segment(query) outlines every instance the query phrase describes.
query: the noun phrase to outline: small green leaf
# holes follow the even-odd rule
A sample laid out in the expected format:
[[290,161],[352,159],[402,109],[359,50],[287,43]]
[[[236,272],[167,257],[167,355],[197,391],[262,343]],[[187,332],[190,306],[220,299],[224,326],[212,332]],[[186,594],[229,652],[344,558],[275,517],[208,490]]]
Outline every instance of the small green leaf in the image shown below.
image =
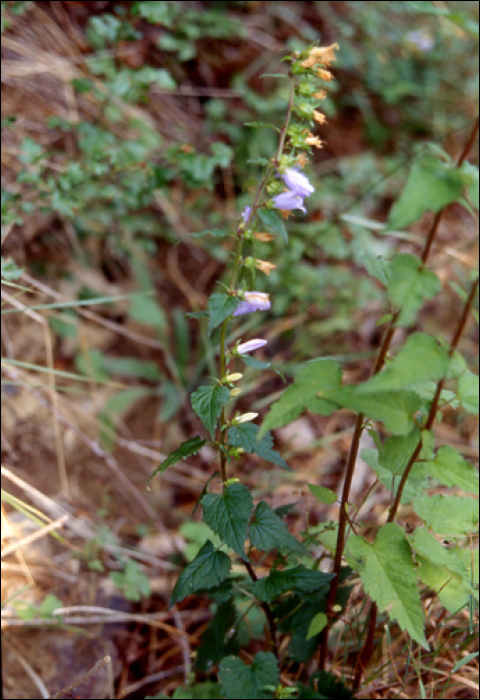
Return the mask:
[[150,482],[157,473],[166,471],[166,469],[187,457],[196,454],[205,445],[207,441],[199,436],[195,437],[183,442],[177,450],[171,452],[168,456],[155,470],[150,477],[148,483]]
[[246,423],[236,426],[232,426],[228,431],[228,441],[231,446],[243,448],[247,453],[254,453],[266,460],[283,468],[290,471],[290,467],[281,457],[279,453],[272,449],[273,441],[273,437],[267,432],[261,439],[257,439],[259,430],[259,426],[250,423]]
[[272,570],[269,575],[256,581],[253,587],[253,593],[259,600],[270,603],[277,599],[283,594],[291,590],[301,593],[309,593],[328,586],[333,575],[320,572],[309,569],[302,565],[284,571]]
[[430,476],[448,487],[456,487],[464,491],[479,495],[479,474],[472,464],[465,459],[457,450],[450,446],[443,446],[438,451],[435,460],[426,462],[425,466]]
[[229,700],[263,700],[272,696],[270,691],[263,689],[269,685],[277,686],[279,681],[278,661],[271,652],[259,652],[254,658],[252,663],[249,667],[239,658],[232,656],[228,656],[221,661],[218,676],[224,693]]
[[208,332],[209,334],[232,314],[240,303],[240,299],[238,297],[220,293],[211,294],[208,304],[209,317]]
[[226,544],[234,550],[242,559],[246,560],[245,549],[245,542],[247,535],[248,525],[253,509],[253,501],[248,488],[240,484],[235,483],[226,487],[222,494],[207,493],[201,501],[204,512],[204,521],[222,540]]
[[420,219],[426,211],[438,212],[447,205],[459,199],[462,193],[463,187],[461,171],[453,165],[440,160],[432,154],[427,154],[413,165],[408,178],[407,183],[399,198],[392,208],[389,219],[389,229],[401,229]]
[[275,211],[268,209],[259,209],[258,212],[259,217],[267,230],[272,233],[280,236],[285,243],[288,243],[288,232],[282,220]]
[[294,420],[308,407],[312,410],[323,415],[330,415],[336,408],[335,404],[318,397],[318,393],[330,388],[340,386],[342,371],[340,366],[334,361],[322,358],[307,363],[299,372],[291,386],[287,388],[280,398],[272,407],[265,419],[259,433],[260,437],[271,429],[281,427]]
[[458,379],[458,396],[464,408],[470,413],[474,415],[479,415],[479,376],[468,370]]
[[230,401],[230,390],[225,386],[217,384],[212,385],[201,385],[191,396],[191,403],[193,408],[205,427],[213,438],[215,431],[218,419],[224,406]]
[[449,559],[449,566],[432,562],[435,557],[431,550],[428,557],[417,553],[416,558],[418,565],[418,574],[421,581],[430,588],[437,592],[440,601],[450,613],[456,613],[470,603],[473,597],[478,601],[478,578],[479,550],[471,551],[457,547],[450,550],[452,557],[456,559],[458,564],[463,564],[463,573],[457,573],[452,570],[452,558]]
[[407,326],[414,322],[417,313],[425,301],[432,298],[440,291],[441,283],[438,277],[432,272],[424,267],[418,258],[409,254],[398,254],[393,259],[390,266],[390,278],[388,286],[388,298],[401,311],[397,320],[397,326]]
[[240,355],[240,359],[244,362],[244,364],[252,368],[257,369],[266,369],[270,367],[270,363],[262,361],[248,355]]
[[250,526],[249,533],[251,544],[258,549],[262,551],[269,551],[277,549],[282,552],[292,551],[301,554],[305,554],[307,550],[302,543],[297,540],[289,531],[287,527],[282,520],[278,517],[270,506],[264,501],[260,501],[255,510],[254,518]]
[[308,640],[320,633],[326,626],[328,622],[327,616],[323,613],[317,613],[313,618],[310,624],[307,634],[306,639]]
[[439,494],[431,496],[424,494],[416,497],[413,502],[413,507],[417,515],[424,521],[428,528],[439,534],[446,536],[461,536],[473,532],[478,526],[479,517],[478,506],[478,501],[470,497],[448,496]]
[[194,560],[189,564],[185,568],[181,573],[173,590],[170,602],[171,607],[193,593],[199,590],[207,590],[216,586],[223,582],[229,575],[231,564],[230,558],[226,554],[222,552],[215,551],[212,543],[208,540],[204,545]]
[[307,485],[312,494],[320,501],[323,503],[330,505],[337,501],[337,495],[332,491],[328,488],[308,483]]
[[365,590],[377,604],[381,611],[389,609],[389,615],[392,620],[396,620],[401,628],[408,632],[410,636],[425,648],[429,649],[424,633],[424,615],[416,582],[416,574],[409,545],[406,540],[403,528],[396,524],[391,523],[380,527],[375,542],[371,544],[363,537],[357,535],[349,538],[347,562],[359,571]]

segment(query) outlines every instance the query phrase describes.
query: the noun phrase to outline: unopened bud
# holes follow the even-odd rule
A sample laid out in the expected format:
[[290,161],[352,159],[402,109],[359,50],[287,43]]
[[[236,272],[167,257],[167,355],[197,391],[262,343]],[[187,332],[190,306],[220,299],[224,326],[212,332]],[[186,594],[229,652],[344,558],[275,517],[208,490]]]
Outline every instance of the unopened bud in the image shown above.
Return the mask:
[[259,414],[255,412],[249,412],[239,416],[235,419],[235,423],[238,424],[249,422],[255,420],[258,416]]
[[223,381],[228,383],[233,382],[231,383],[236,382],[242,379],[243,375],[242,373],[238,372],[225,375]]
[[241,394],[241,389],[239,388],[235,388],[230,391],[230,396],[233,398]]

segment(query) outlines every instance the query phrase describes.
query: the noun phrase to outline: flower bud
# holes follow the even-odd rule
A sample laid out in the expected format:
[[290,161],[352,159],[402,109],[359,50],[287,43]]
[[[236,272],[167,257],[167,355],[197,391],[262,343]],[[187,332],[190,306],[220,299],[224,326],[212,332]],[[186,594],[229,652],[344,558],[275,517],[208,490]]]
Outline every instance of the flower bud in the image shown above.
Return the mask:
[[246,354],[260,348],[265,346],[267,343],[267,341],[262,339],[255,339],[239,344],[236,349],[238,354],[243,355],[241,354]]
[[235,388],[230,391],[230,396],[233,398],[241,394],[241,389],[239,388]]
[[242,373],[238,372],[234,373],[231,373],[226,375],[223,379],[224,382],[229,382],[227,383],[233,382],[231,383],[236,382],[242,379],[243,375]]
[[259,414],[255,412],[248,412],[237,417],[234,421],[235,424],[240,424],[252,421],[257,418]]

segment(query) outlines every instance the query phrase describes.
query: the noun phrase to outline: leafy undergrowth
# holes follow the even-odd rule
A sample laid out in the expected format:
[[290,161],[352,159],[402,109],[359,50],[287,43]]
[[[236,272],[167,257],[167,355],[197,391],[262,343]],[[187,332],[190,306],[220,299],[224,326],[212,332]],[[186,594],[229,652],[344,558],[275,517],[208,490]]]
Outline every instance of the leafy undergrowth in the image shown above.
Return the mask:
[[[367,631],[372,598],[378,604],[377,636],[357,697],[478,697],[476,582],[465,578],[478,551],[472,499],[453,498],[453,489],[474,492],[478,441],[473,370],[478,373],[476,325],[466,326],[453,374],[459,387],[446,386],[441,420],[435,427],[437,453],[424,449],[422,469],[408,480],[397,522],[382,526],[398,483],[397,454],[412,455],[419,435],[407,432],[413,412],[421,414],[444,370],[445,348],[430,336],[451,340],[476,265],[475,149],[460,174],[452,168],[478,111],[478,71],[470,57],[477,49],[478,3],[335,3],[196,2],[58,3],[2,2],[4,84],[2,90],[2,265],[3,325],[2,478],[4,486],[3,667],[5,697],[48,697],[77,679],[80,697],[224,697],[288,697],[294,682],[301,682],[301,697],[346,697]],[[214,334],[239,303],[215,282],[225,282],[232,251],[229,234],[251,197],[253,183],[276,150],[277,133],[288,101],[288,82],[276,76],[284,52],[305,50],[313,42],[341,44],[326,101],[325,145],[310,158],[315,187],[305,216],[283,220],[264,209],[254,258],[277,263],[266,276],[253,265],[244,270],[250,284],[273,299],[268,317],[243,316],[229,344],[255,336],[268,339],[268,348],[240,356],[243,391],[234,408],[266,416],[261,429],[249,422],[229,427],[228,449],[247,452],[240,483],[232,482],[220,495],[212,439],[231,390],[206,380],[217,373]],[[341,611],[330,633],[327,677],[310,657],[327,622],[320,608],[331,580],[327,563],[334,548],[340,490],[354,424],[353,409],[369,420],[351,493],[353,523],[361,506],[362,525],[347,542],[345,576],[337,602]],[[401,307],[391,363],[380,376],[367,379],[386,326],[388,303]],[[288,661],[280,673],[273,651],[265,649],[266,617],[249,599],[276,605]],[[426,270],[417,260],[433,218],[447,204]],[[256,582],[245,581],[246,533],[255,547]],[[422,402],[397,393],[424,381]],[[223,582],[229,574],[241,603],[236,605]],[[420,601],[411,552],[422,572]],[[315,553],[318,571],[304,557],[306,548]],[[435,480],[427,495],[418,493],[427,478]],[[237,558],[218,550],[222,537]],[[291,568],[278,568],[292,550]]]

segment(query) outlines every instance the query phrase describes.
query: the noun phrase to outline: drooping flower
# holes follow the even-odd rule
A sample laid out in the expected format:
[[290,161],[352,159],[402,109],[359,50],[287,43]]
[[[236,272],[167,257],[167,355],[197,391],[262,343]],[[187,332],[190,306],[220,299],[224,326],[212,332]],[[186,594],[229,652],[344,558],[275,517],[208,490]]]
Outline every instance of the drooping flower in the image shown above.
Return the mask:
[[326,99],[327,95],[327,92],[324,90],[319,90],[319,91],[313,94],[313,97],[318,100],[322,100]]
[[337,43],[335,43],[328,47],[315,47],[311,49],[309,53],[309,57],[315,58],[317,62],[322,64],[326,66],[329,66],[331,62],[335,60],[335,52],[339,47]]
[[298,209],[306,213],[306,209],[303,203],[303,197],[290,190],[288,190],[272,198],[272,202],[274,207],[280,210],[287,211],[294,210]]
[[267,341],[263,339],[254,339],[243,343],[242,343],[237,346],[237,350],[238,354],[243,355],[241,354],[246,354],[253,351],[265,346],[267,343]]
[[322,69],[318,69],[317,73],[317,77],[327,82],[330,82],[333,78],[333,76],[331,72],[327,70]]
[[299,195],[302,197],[306,197],[314,192],[314,188],[310,183],[308,179],[304,174],[300,173],[298,168],[289,168],[281,175],[288,188],[293,191],[295,195]]
[[233,316],[237,316],[259,310],[266,310],[270,309],[270,294],[253,291],[251,292],[245,292],[243,299],[234,311]]

